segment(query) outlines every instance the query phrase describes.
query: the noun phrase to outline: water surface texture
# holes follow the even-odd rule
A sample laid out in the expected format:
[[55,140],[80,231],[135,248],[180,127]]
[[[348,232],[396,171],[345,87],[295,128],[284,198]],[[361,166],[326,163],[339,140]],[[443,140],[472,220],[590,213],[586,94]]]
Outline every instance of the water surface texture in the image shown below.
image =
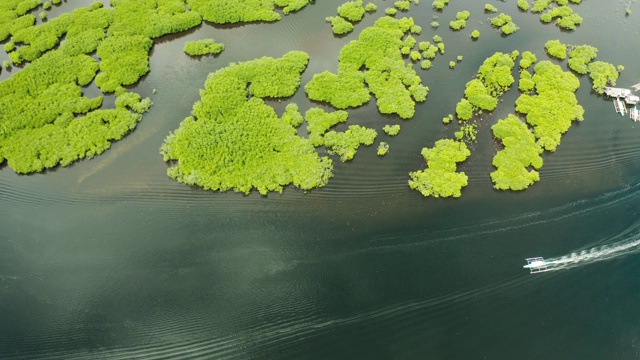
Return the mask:
[[[408,12],[423,29],[419,42],[441,34],[446,44],[446,55],[437,57],[430,71],[417,70],[432,91],[410,121],[378,114],[374,99],[366,107],[350,110],[350,122],[381,129],[384,124],[401,123],[401,134],[388,140],[392,150],[384,159],[377,156],[375,146],[361,149],[351,163],[335,162],[335,175],[326,187],[305,193],[289,186],[282,195],[215,193],[177,183],[166,176],[167,165],[158,153],[163,140],[189,113],[208,74],[231,63],[266,56],[280,57],[289,50],[304,50],[312,56],[302,84],[322,70],[336,71],[339,49],[377,19],[392,2],[375,0],[379,12],[368,16],[346,37],[335,38],[326,20],[342,1],[322,0],[273,24],[222,26],[203,25],[191,31],[155,40],[151,58],[151,71],[134,89],[155,102],[137,129],[100,156],[41,174],[19,177],[5,165],[0,170],[0,359],[198,359],[202,358],[333,359],[571,359],[631,359],[640,357],[640,255],[630,255],[574,268],[533,275],[521,267],[528,256],[556,257],[580,250],[638,238],[640,199],[640,126],[615,113],[611,102],[591,92],[589,80],[583,76],[577,96],[585,111],[585,121],[573,125],[554,154],[545,153],[540,182],[521,193],[494,191],[489,176],[492,157],[499,147],[492,139],[489,126],[513,111],[518,89],[509,91],[493,114],[483,116],[473,154],[460,168],[471,177],[459,200],[425,198],[408,188],[408,172],[424,168],[420,149],[454,133],[455,125],[443,126],[441,118],[454,111],[465,87],[484,59],[496,51],[529,50],[545,61],[544,43],[551,39],[599,47],[599,59],[626,66],[617,84],[626,88],[640,81],[640,50],[634,45],[639,29],[640,4],[632,4],[632,16],[624,17],[625,0],[586,0],[574,8],[585,20],[574,33],[540,23],[538,15],[520,12],[513,1],[494,3],[520,26],[519,32],[505,38],[491,28],[481,2],[453,0],[439,16],[440,28],[434,31],[429,25],[435,14],[426,0]],[[186,41],[212,37],[227,46],[219,56],[194,59],[181,52]],[[446,25],[460,10],[470,10],[471,16],[465,30],[453,33]],[[303,111],[313,106],[301,88],[293,98]],[[54,11],[68,11],[90,1],[70,1]],[[451,71],[447,64],[459,54],[465,58]],[[477,43],[468,38],[474,28],[482,33]],[[287,102],[270,101],[280,114]]]

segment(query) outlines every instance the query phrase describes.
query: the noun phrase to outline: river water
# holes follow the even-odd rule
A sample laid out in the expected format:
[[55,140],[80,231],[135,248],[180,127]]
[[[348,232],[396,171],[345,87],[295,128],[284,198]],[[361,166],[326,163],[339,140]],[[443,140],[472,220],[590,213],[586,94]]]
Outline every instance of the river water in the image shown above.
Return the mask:
[[[640,358],[640,257],[632,255],[562,271],[531,275],[523,267],[526,256],[554,257],[622,239],[640,226],[640,126],[616,114],[610,101],[591,93],[587,77],[576,95],[586,111],[584,122],[573,125],[554,154],[545,153],[540,182],[523,193],[493,191],[489,175],[492,156],[499,147],[492,140],[489,126],[512,111],[517,89],[505,94],[498,110],[482,119],[472,156],[460,168],[471,177],[460,199],[428,199],[407,188],[408,172],[424,168],[419,149],[453,133],[455,125],[443,126],[440,119],[453,112],[465,86],[485,58],[496,51],[529,50],[546,60],[543,44],[553,38],[572,44],[591,44],[601,49],[599,59],[627,67],[617,84],[628,87],[640,81],[639,51],[632,41],[637,37],[640,8],[632,3],[632,15],[625,18],[622,0],[587,1],[575,8],[585,21],[575,33],[540,23],[537,15],[517,11],[514,1],[494,3],[521,27],[517,33],[504,39],[489,26],[483,3],[454,1],[438,17],[441,27],[434,31],[429,25],[435,14],[426,0],[409,13],[423,29],[419,42],[439,33],[446,43],[446,55],[437,57],[430,71],[417,70],[432,91],[410,122],[379,115],[373,104],[350,111],[350,123],[380,128],[386,123],[402,123],[401,133],[388,141],[391,148],[386,158],[376,156],[374,146],[361,149],[351,163],[335,163],[335,175],[327,187],[304,193],[294,188],[269,196],[216,193],[182,185],[168,178],[158,150],[163,140],[189,113],[208,74],[231,63],[303,49],[312,56],[302,84],[321,70],[336,71],[339,49],[382,14],[391,1],[374,0],[380,10],[368,16],[346,37],[334,38],[325,20],[342,1],[319,1],[277,23],[224,26],[205,24],[193,31],[156,40],[151,57],[151,71],[135,89],[155,103],[136,130],[99,157],[41,174],[17,176],[5,164],[0,174],[0,359],[55,359],[135,358],[144,359],[248,358],[479,359],[571,359]],[[190,58],[181,51],[185,41],[212,37],[226,44],[226,50],[217,57]],[[471,11],[467,29],[453,34],[446,26],[459,10]],[[304,110],[312,106],[301,89],[292,99]],[[451,71],[447,64],[459,54],[465,58]],[[467,37],[474,28],[482,33],[477,43]],[[66,3],[53,14],[86,2]],[[272,104],[281,113],[286,102]]]

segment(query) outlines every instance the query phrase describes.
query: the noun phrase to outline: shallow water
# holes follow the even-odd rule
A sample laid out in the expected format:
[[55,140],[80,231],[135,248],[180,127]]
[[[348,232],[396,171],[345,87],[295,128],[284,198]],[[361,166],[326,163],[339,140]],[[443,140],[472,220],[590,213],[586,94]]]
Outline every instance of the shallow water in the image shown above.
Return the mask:
[[[639,29],[634,4],[632,16],[624,18],[625,1],[586,1],[575,9],[585,21],[573,34],[539,23],[537,15],[517,11],[515,2],[497,3],[522,29],[506,39],[490,28],[482,3],[452,2],[439,17],[440,27],[436,32],[429,27],[434,13],[425,1],[409,13],[424,30],[418,41],[440,34],[446,42],[446,51],[428,72],[418,71],[432,91],[410,122],[378,115],[373,103],[350,112],[350,122],[380,128],[387,123],[402,123],[401,134],[388,140],[392,150],[384,159],[375,155],[375,147],[361,149],[350,164],[337,163],[329,186],[305,193],[290,187],[281,195],[214,193],[176,183],[165,175],[167,166],[157,152],[163,139],[188,115],[208,74],[230,63],[302,49],[312,55],[303,83],[322,70],[336,71],[339,49],[379,16],[391,2],[376,0],[378,14],[366,17],[347,37],[334,38],[325,20],[342,1],[319,1],[277,23],[221,27],[205,24],[193,31],[156,40],[151,59],[151,71],[135,89],[155,102],[136,130],[99,157],[42,174],[18,177],[5,165],[0,174],[0,358],[56,359],[135,358],[145,359],[250,358],[510,359],[514,358],[591,359],[639,357],[640,290],[638,254],[573,269],[531,276],[522,266],[527,256],[553,257],[617,241],[640,223],[640,126],[614,113],[611,102],[590,93],[589,81],[584,77],[577,97],[586,110],[584,122],[573,125],[554,154],[545,153],[540,182],[521,193],[493,191],[490,180],[491,160],[496,148],[488,128],[513,110],[517,90],[506,93],[498,110],[483,119],[472,157],[460,168],[471,177],[461,199],[427,199],[407,188],[408,172],[424,168],[419,150],[456,130],[441,124],[442,117],[453,112],[465,86],[485,58],[497,51],[530,50],[543,60],[545,40],[558,39],[571,44],[592,44],[600,49],[599,59],[627,67],[617,84],[627,87],[640,81],[639,51],[629,44]],[[218,56],[192,60],[181,51],[185,41],[211,37],[226,44],[226,50]],[[454,34],[445,24],[464,8],[472,13],[466,29]],[[292,99],[304,110],[312,105],[301,89]],[[465,58],[452,72],[446,65],[459,54]],[[471,42],[467,35],[475,28],[482,32],[478,42]],[[84,2],[67,2],[59,11]],[[286,103],[273,103],[279,113]]]

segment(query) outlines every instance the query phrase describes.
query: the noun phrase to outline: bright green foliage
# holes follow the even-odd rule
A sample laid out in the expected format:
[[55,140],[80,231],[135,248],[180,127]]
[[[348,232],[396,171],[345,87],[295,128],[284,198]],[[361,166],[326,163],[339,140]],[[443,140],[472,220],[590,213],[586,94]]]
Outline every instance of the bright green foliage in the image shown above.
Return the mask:
[[473,142],[476,140],[477,132],[478,132],[477,128],[477,124],[473,123],[465,123],[467,124],[463,124],[460,128],[460,131],[455,132],[455,136],[458,140],[462,140],[466,142]]
[[432,64],[430,60],[423,60],[420,65],[421,69],[427,70],[431,68]]
[[98,1],[94,1],[94,2],[90,4],[90,9],[95,10],[102,8],[105,5],[102,2]]
[[420,52],[413,50],[415,51],[411,51],[410,56],[411,60],[416,62],[422,60],[422,56]]
[[418,47],[420,51],[424,51],[428,50],[431,44],[429,42],[421,41],[420,43],[419,41]]
[[15,48],[15,44],[12,42],[8,42],[4,44],[4,49],[6,53],[13,51]]
[[139,114],[143,114],[149,109],[152,104],[151,99],[147,98],[143,100],[139,94],[131,92],[121,90],[117,95],[115,103],[116,108],[128,108],[135,112]]
[[465,96],[474,107],[482,109],[482,110],[491,111],[495,109],[497,105],[498,101],[496,97],[492,96],[488,88],[484,84],[480,79],[474,79],[466,84],[465,91]]
[[51,8],[51,3],[47,1],[46,0],[43,4],[43,9],[47,10]]
[[471,38],[475,40],[477,40],[479,38],[480,34],[481,33],[477,30],[474,30],[471,34]]
[[430,24],[431,27],[434,28],[438,28],[440,26],[439,22],[435,21],[432,21]]
[[576,26],[581,24],[583,19],[577,14],[572,12],[574,11],[567,6],[561,6],[552,9],[547,12],[541,16],[541,20],[546,23],[551,22],[554,18],[558,18],[557,22],[560,27],[570,30],[574,30]]
[[497,97],[501,96],[505,91],[509,89],[515,80],[512,75],[512,70],[515,65],[513,57],[509,54],[498,52],[485,60],[478,70],[477,78],[470,81],[466,84],[465,91],[465,95],[466,99],[462,99],[456,107],[456,113],[459,119],[465,121],[470,119],[473,115],[473,111],[477,109],[492,111],[496,108],[498,101]]
[[484,8],[486,12],[490,12],[494,13],[498,12],[498,7],[497,9],[494,5],[486,3]]
[[519,28],[512,20],[511,16],[502,13],[497,16],[491,19],[492,26],[499,28],[504,35],[509,35],[517,31]]
[[427,169],[409,173],[410,177],[409,184],[410,188],[421,192],[423,196],[446,197],[460,197],[462,188],[468,184],[468,178],[465,172],[456,172],[457,163],[463,162],[471,155],[465,143],[447,139],[436,141],[434,148],[423,148],[421,154],[427,163]]
[[110,37],[101,42],[97,50],[97,55],[101,59],[100,66],[101,73],[96,76],[96,85],[104,92],[114,92],[119,86],[135,84],[140,78],[149,71],[149,60],[148,53],[153,43],[151,39],[137,35],[135,36],[124,36]]
[[282,116],[281,120],[289,125],[296,128],[300,126],[304,121],[304,119],[302,115],[299,111],[298,105],[294,103],[290,103],[285,106],[285,111]]
[[580,84],[576,76],[569,72],[564,72],[559,66],[547,61],[542,61],[535,64],[533,80],[535,84],[536,95],[523,94],[516,100],[516,111],[526,115],[527,123],[532,126],[539,145],[546,150],[555,151],[560,142],[561,137],[569,128],[573,120],[583,120],[584,109],[578,103],[575,93]]
[[364,8],[366,12],[370,12],[369,13],[377,11],[377,5],[373,3],[367,3]]
[[539,13],[545,10],[546,10],[550,3],[554,1],[555,0],[535,0],[533,7],[531,11],[535,13]]
[[586,45],[582,45],[575,47],[569,51],[569,58],[568,62],[569,68],[577,73],[581,74],[585,74],[589,72],[588,68],[588,64],[594,59],[595,59],[598,53],[598,49],[592,46]]
[[314,0],[275,0],[275,5],[282,8],[283,14],[287,15],[292,12],[295,12],[300,10]]
[[383,156],[387,154],[389,150],[389,146],[388,143],[384,142],[380,142],[380,143],[377,149],[377,155],[379,156]]
[[326,17],[326,21],[330,22],[332,27],[332,32],[337,35],[346,34],[353,31],[354,27],[352,23],[339,16]]
[[[22,173],[38,172],[59,165],[66,166],[81,158],[90,158],[101,153],[110,147],[111,142],[121,139],[124,135],[133,129],[141,118],[139,114],[128,111],[127,107],[141,113],[147,110],[150,105],[150,99],[140,100],[139,95],[122,91],[116,99],[116,109],[96,110],[102,103],[102,97],[91,99],[82,96],[81,86],[86,85],[92,81],[98,69],[98,64],[91,57],[84,55],[69,55],[59,50],[47,53],[9,79],[0,83],[0,162],[7,160],[9,165],[15,172]],[[89,113],[82,117],[77,115]]]
[[418,25],[414,25],[410,28],[410,32],[413,34],[420,35],[422,30],[422,27]]
[[422,54],[425,59],[433,60],[436,56],[438,52],[438,47],[434,45],[430,45],[428,49],[425,51]]
[[464,11],[458,12],[456,16],[456,20],[450,22],[450,28],[454,30],[459,30],[465,27],[466,25],[466,21],[469,17],[470,15],[469,11]]
[[517,5],[522,11],[528,11],[530,7],[528,0],[518,0]]
[[442,53],[442,56],[445,52],[445,43],[441,42],[437,44],[437,47],[441,55]]
[[456,59],[457,62],[461,62],[463,60],[463,56],[462,55],[458,55],[456,58]]
[[330,153],[334,153],[340,156],[341,161],[344,162],[351,160],[357,152],[358,148],[362,145],[370,146],[374,142],[377,135],[376,130],[367,128],[357,125],[351,125],[346,132],[340,132],[330,131],[324,135],[324,144],[330,151]]
[[231,1],[227,0],[187,0],[187,5],[195,12],[199,13],[203,19],[218,24],[261,21],[270,22],[280,20],[280,15],[274,11],[276,5],[283,8],[283,12],[287,14],[293,11],[298,11],[308,4],[311,0],[235,0]]
[[[120,36],[129,36],[138,35],[153,39],[161,36],[181,32],[193,28],[201,23],[202,19],[197,12],[193,11],[187,12],[184,6],[184,0],[143,1],[133,0],[110,0],[113,7],[113,23],[109,26],[108,33],[109,37]],[[241,3],[243,0],[238,0],[230,3]],[[100,9],[99,11],[110,9]]]
[[261,97],[285,97],[293,95],[300,84],[300,75],[305,69],[309,59],[306,53],[293,50],[279,59],[265,57],[244,63],[233,64],[210,75],[201,94],[201,100],[194,105],[192,116],[185,119],[177,130],[166,138],[161,150],[165,161],[175,160],[174,166],[168,169],[168,175],[182,183],[201,186],[206,189],[225,191],[230,189],[247,194],[254,188],[264,195],[271,191],[281,192],[284,186],[292,183],[297,187],[306,190],[326,185],[332,170],[331,159],[319,157],[309,140],[297,136],[295,128],[278,117],[273,108],[265,104]]
[[337,10],[338,15],[343,18],[352,22],[356,22],[361,20],[365,14],[365,10],[363,6],[363,0],[355,0],[346,2],[338,7]]
[[527,94],[534,90],[535,86],[535,84],[532,79],[532,75],[526,70],[522,70],[520,73],[519,85],[518,86],[520,91]]
[[617,68],[618,72],[620,72],[624,71],[625,67],[623,65],[619,65],[615,68]]
[[394,125],[385,125],[383,128],[383,130],[387,135],[392,136],[396,136],[400,131],[400,125],[396,124]]
[[[357,40],[351,41],[340,51],[338,75],[326,71],[315,75],[305,88],[310,100],[325,101],[339,109],[360,106],[368,101],[372,92],[376,97],[379,111],[384,114],[397,114],[403,118],[411,118],[415,112],[415,102],[423,102],[426,98],[429,89],[422,85],[420,79],[410,65],[406,65],[402,59],[402,47],[415,46],[415,39],[409,36],[403,43],[402,38],[414,24],[412,19],[403,18],[398,20],[388,17],[382,17],[376,21],[375,25],[364,29]],[[364,67],[367,72],[360,71]]]
[[387,8],[386,10],[385,8],[385,13],[390,16],[394,16],[397,12],[397,9],[393,8]]
[[437,10],[442,10],[449,2],[449,0],[436,0],[432,3],[432,7]]
[[529,51],[525,51],[522,53],[522,57],[519,64],[520,69],[527,69],[537,61],[537,59],[535,55]]
[[305,118],[308,124],[307,129],[309,135],[309,139],[315,148],[316,147],[323,145],[323,136],[329,129],[337,124],[346,122],[348,118],[348,114],[346,111],[340,110],[330,113],[328,113],[321,109],[316,107],[308,110],[305,115]]
[[566,58],[567,47],[564,43],[563,45],[559,40],[548,40],[545,45],[545,49],[549,55],[556,58],[561,60],[565,60]]
[[47,18],[46,12],[42,11],[44,12],[41,12],[38,14],[40,18],[41,19],[43,20]]
[[551,9],[545,13],[542,14],[540,18],[542,22],[547,23],[552,22],[554,18],[558,18],[557,22],[560,27],[571,30],[575,29],[577,24],[578,25],[582,23],[582,18],[566,5],[570,2],[578,4],[581,3],[581,0],[536,0],[532,9],[532,12],[539,13],[547,9],[552,2],[556,2],[559,6]]
[[453,120],[453,116],[454,115],[450,114],[449,115],[445,117],[444,116],[442,120],[444,124],[448,124]]
[[515,65],[515,61],[509,54],[505,54],[497,51],[495,54],[485,60],[478,70],[478,77],[492,94],[495,96],[499,96],[503,93],[508,90],[515,80],[512,75],[512,70]]
[[454,61],[450,61],[449,64],[450,69],[454,69],[456,65],[456,62]]
[[473,116],[474,106],[467,99],[463,98],[456,106],[456,114],[459,119],[465,121],[471,119]]
[[408,0],[401,0],[399,1],[395,1],[394,5],[397,9],[402,11],[406,11],[410,10],[411,2]]
[[443,41],[442,37],[438,35],[434,35],[433,38],[433,42],[436,43],[441,43]]
[[11,66],[9,61],[5,60],[4,60],[2,64],[2,66],[6,69],[7,69]]
[[224,44],[216,43],[214,39],[201,39],[203,40],[191,41],[187,41],[183,49],[186,54],[193,56],[198,56],[210,54],[218,54],[224,50]]
[[593,88],[597,93],[601,94],[604,92],[604,88],[608,85],[614,86],[618,77],[619,77],[619,73],[614,65],[606,62],[598,61],[594,61],[588,65],[589,75],[591,79],[593,84]]
[[51,1],[53,5],[57,5],[61,3],[62,0],[51,0]]
[[528,170],[530,166],[538,170],[543,164],[543,160],[540,156],[543,150],[536,141],[535,136],[523,122],[513,114],[509,114],[506,119],[499,120],[492,128],[493,133],[496,138],[501,140],[504,148],[495,155],[492,163],[498,169],[491,173],[491,178],[496,189],[503,190],[524,190],[540,179],[539,174],[536,170]]
[[311,100],[324,101],[339,109],[344,109],[350,107],[358,107],[369,101],[370,97],[370,92],[364,87],[364,75],[358,71],[343,71],[336,75],[327,71],[315,75],[310,82],[305,85],[305,90]]
[[33,15],[26,15],[29,11],[38,7],[42,2],[42,0],[5,0],[0,3],[0,41],[3,41],[9,37],[12,33],[18,29],[24,28],[33,25],[35,18]]

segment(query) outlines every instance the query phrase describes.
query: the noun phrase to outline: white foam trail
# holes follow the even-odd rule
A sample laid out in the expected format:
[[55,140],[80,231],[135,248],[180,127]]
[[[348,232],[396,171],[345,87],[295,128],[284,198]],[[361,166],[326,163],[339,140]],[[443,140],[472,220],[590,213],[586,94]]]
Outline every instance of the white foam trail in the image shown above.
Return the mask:
[[622,241],[617,243],[596,247],[578,252],[574,252],[569,255],[567,255],[557,258],[548,259],[548,271],[553,271],[557,270],[573,268],[593,263],[612,259],[640,252],[640,236],[635,236],[635,239]]

